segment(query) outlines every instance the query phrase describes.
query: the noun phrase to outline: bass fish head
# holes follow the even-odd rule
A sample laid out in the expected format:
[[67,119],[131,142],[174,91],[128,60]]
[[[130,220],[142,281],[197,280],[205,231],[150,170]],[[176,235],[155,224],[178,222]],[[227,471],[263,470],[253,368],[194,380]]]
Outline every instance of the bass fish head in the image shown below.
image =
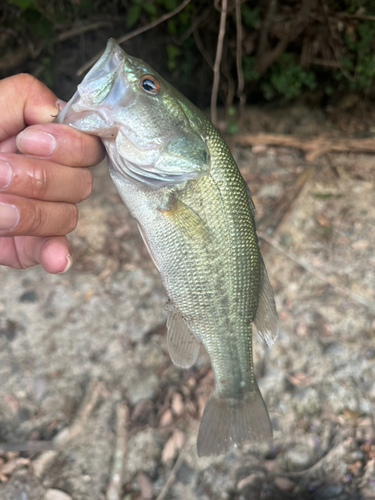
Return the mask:
[[110,39],[102,56],[88,73],[78,88],[76,93],[59,114],[57,122],[68,124],[86,133],[97,135],[101,138],[107,150],[113,169],[129,181],[153,189],[176,185],[208,173],[209,169],[209,153],[204,139],[200,132],[203,128],[204,117],[199,110],[180,94],[148,65],[139,59],[131,57],[124,52],[114,40]]

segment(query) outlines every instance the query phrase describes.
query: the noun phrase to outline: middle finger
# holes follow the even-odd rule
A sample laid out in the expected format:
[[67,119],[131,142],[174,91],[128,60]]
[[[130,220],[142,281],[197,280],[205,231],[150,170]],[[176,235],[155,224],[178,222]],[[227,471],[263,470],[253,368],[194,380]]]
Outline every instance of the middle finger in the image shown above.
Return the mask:
[[57,201],[71,203],[77,203],[85,199],[90,195],[92,187],[92,175],[90,170],[86,168],[69,167],[48,161],[16,154],[0,154],[0,192],[36,199],[47,201]]

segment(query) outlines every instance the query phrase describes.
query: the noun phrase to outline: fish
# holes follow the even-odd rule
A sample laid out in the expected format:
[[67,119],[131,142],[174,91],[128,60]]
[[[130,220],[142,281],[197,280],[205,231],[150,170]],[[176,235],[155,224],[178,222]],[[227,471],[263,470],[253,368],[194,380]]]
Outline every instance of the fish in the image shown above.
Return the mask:
[[252,339],[252,323],[268,346],[272,345],[278,334],[278,319],[273,292],[259,248],[254,218],[254,206],[250,192],[226,144],[217,130],[201,111],[143,61],[125,53],[114,40],[110,39],[103,54],[78,86],[77,91],[59,114],[57,121],[70,125],[83,132],[100,137],[106,149],[110,174],[121,198],[136,220],[143,239],[160,276],[168,297],[167,342],[170,357],[176,366],[187,369],[195,363],[202,343],[208,354],[214,375],[215,385],[207,401],[198,430],[197,451],[199,456],[221,455],[245,441],[271,441],[272,429],[268,413],[254,374]]

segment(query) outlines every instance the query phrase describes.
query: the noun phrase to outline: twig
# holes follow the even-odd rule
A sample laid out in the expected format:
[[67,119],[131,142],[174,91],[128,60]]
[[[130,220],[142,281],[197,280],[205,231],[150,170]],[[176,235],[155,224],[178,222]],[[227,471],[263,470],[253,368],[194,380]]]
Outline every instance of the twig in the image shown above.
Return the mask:
[[78,415],[73,424],[69,427],[59,432],[52,442],[55,449],[43,452],[33,463],[34,474],[38,477],[42,476],[45,470],[52,462],[56,457],[58,453],[58,449],[63,447],[65,445],[73,438],[82,432],[89,416],[98,401],[100,395],[103,391],[103,384],[96,380],[92,380],[90,384],[83,402],[78,413]]
[[116,415],[117,420],[116,429],[117,438],[110,484],[107,490],[106,499],[109,500],[121,500],[121,495],[124,465],[127,445],[127,428],[129,416],[129,410],[123,401],[117,404]]
[[[312,168],[308,168],[299,175],[293,185],[287,188],[287,191],[281,201],[272,212],[271,216],[265,223],[267,226],[267,232],[271,229],[273,238],[275,237],[278,230],[285,220],[300,196],[313,170]],[[269,244],[265,241],[259,246],[263,255],[269,249]]]
[[268,52],[266,52],[268,32],[273,18],[277,3],[277,0],[270,0],[269,8],[264,22],[262,28],[255,67],[258,74],[258,80],[265,72],[281,55],[292,41],[296,39],[303,31],[307,22],[312,3],[313,0],[302,0],[302,4],[300,10],[293,20],[288,25],[286,22],[286,28],[285,35],[282,37],[274,48]]
[[237,76],[238,82],[237,93],[240,101],[239,106],[239,112],[240,118],[242,117],[245,104],[246,100],[246,96],[244,92],[244,78],[242,66],[242,49],[243,35],[242,31],[241,8],[241,0],[236,0],[236,33],[237,37],[236,50],[236,56]]
[[304,140],[292,135],[288,136],[268,134],[249,134],[247,135],[236,135],[232,137],[232,141],[242,146],[257,144],[261,144],[286,147],[290,147],[300,149],[305,152],[307,161],[312,161],[318,157],[330,151],[342,152],[357,151],[371,153],[375,153],[375,138],[358,139],[352,138],[339,138],[327,136],[320,136]]
[[182,447],[178,458],[175,463],[169,476],[163,488],[158,496],[156,500],[164,500],[165,497],[172,483],[175,481],[176,475],[181,465],[184,453],[187,447],[188,441],[186,438],[185,442]]
[[217,46],[216,56],[214,66],[214,78],[211,99],[211,120],[214,125],[217,126],[217,100],[220,78],[220,67],[222,56],[223,43],[225,34],[226,23],[227,9],[227,0],[222,0],[220,23],[219,33],[218,37]]
[[277,0],[270,0],[265,18],[262,24],[261,29],[256,59],[256,67],[258,70],[263,66],[262,60],[265,54],[268,43],[268,32],[273,20],[277,5]]
[[351,14],[343,12],[339,12],[336,14],[340,17],[347,18],[362,20],[364,20],[375,21],[375,16],[363,14]]
[[198,29],[196,27],[193,31],[193,33],[194,39],[197,46],[202,55],[212,70],[214,65],[214,64],[209,53],[206,50],[201,40]]
[[[27,46],[21,46],[13,52],[7,54],[0,59],[0,70],[8,70],[21,64],[29,58],[35,59],[45,47],[45,43],[41,42],[35,49],[31,45]],[[59,34],[48,42],[55,44],[61,42],[90,30],[95,30],[102,26],[111,24],[110,21],[100,21],[69,30]]]
[[258,232],[258,237],[264,240],[280,252],[318,279],[332,287],[337,293],[342,295],[364,306],[373,311],[375,311],[375,305],[366,299],[360,296],[335,285],[324,275],[312,266],[308,264],[303,262],[290,252],[281,247],[278,242],[274,239],[269,237],[265,234],[261,232]]
[[[182,10],[189,4],[191,0],[184,0],[181,4],[172,11],[162,16],[154,21],[135,30],[117,39],[117,43],[120,44],[142,33],[151,29],[172,17],[178,13]],[[77,70],[76,75],[79,76],[92,66],[99,58],[104,51],[100,51],[86,63]]]
[[61,42],[68,39],[81,34],[87,31],[94,30],[98,29],[99,27],[107,25],[111,25],[111,21],[99,21],[90,24],[75,28],[69,30],[62,33],[61,33],[53,39],[53,43]]
[[4,443],[0,443],[0,455],[10,452],[38,452],[53,449],[54,446],[52,441],[26,441],[24,442]]

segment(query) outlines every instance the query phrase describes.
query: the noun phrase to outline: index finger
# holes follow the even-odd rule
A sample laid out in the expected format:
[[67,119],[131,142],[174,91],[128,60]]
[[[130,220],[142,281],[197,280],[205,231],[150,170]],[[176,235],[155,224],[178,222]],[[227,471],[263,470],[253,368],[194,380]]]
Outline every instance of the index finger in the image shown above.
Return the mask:
[[20,152],[27,155],[45,159],[63,165],[74,167],[80,167],[93,166],[101,162],[105,155],[105,150],[103,145],[97,137],[89,135],[79,131],[68,125],[52,123],[48,124],[34,125],[27,128],[17,136],[16,144]]

